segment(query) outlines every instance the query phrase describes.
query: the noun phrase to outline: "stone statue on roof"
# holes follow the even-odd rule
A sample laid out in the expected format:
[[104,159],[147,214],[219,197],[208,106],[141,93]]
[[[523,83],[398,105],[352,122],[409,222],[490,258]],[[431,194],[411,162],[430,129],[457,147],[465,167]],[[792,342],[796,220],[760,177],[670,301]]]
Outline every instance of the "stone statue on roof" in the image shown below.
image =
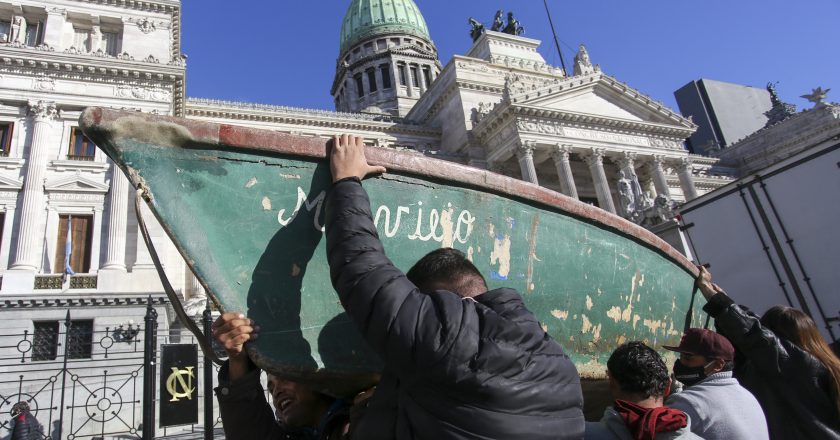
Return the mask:
[[504,27],[504,23],[502,18],[503,16],[503,12],[502,10],[498,10],[495,15],[493,23],[491,27],[491,30],[497,32],[501,32]]
[[573,75],[583,75],[592,73],[596,71],[596,69],[592,63],[585,45],[580,44],[578,53],[574,56],[574,62]]
[[768,82],[766,88],[770,95],[771,102],[772,106],[770,110],[763,114],[769,118],[765,126],[768,127],[776,124],[790,117],[796,113],[796,106],[794,105],[783,102],[778,95],[776,88],[776,83]]
[[470,35],[473,41],[474,42],[478,40],[485,30],[485,25],[471,17],[469,19],[469,23],[471,27]]
[[828,92],[832,89],[827,89],[823,90],[821,86],[811,90],[811,94],[801,95],[801,98],[804,98],[811,102],[815,104],[814,108],[820,108],[825,106],[826,104],[824,101]]
[[505,33],[518,36],[524,34],[524,27],[521,26],[519,21],[514,18],[513,12],[508,12],[507,18],[508,22],[503,31]]

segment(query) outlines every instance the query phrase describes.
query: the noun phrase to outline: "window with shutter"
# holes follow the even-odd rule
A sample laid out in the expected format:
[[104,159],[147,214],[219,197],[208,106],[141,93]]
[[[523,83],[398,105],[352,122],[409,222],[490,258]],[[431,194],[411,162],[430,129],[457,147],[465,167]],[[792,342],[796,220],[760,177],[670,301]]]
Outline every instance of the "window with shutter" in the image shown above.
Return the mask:
[[381,65],[380,70],[381,78],[382,76],[383,89],[391,89],[392,85],[390,67],[389,65]]
[[[90,269],[93,221],[92,216],[76,215],[60,215],[55,261],[54,273],[65,273],[66,267],[66,247],[68,238],[70,239],[70,248],[71,252],[69,265],[74,273],[88,273]],[[68,228],[70,233],[68,237]]]
[[115,32],[103,32],[102,34],[101,47],[102,51],[111,56],[116,56],[119,52],[119,34]]
[[67,158],[70,160],[93,161],[95,157],[95,153],[96,147],[94,143],[82,133],[83,132],[76,127],[71,128],[70,144],[68,150],[68,154]]
[[27,20],[27,25],[25,35],[25,43],[27,46],[34,47],[40,46],[43,42],[43,31],[44,26],[42,21],[32,20]]
[[9,42],[11,35],[11,21],[0,20],[0,43],[4,43]]
[[57,353],[59,329],[59,321],[35,321],[33,336],[31,361],[44,361],[55,360]]
[[0,122],[0,156],[4,157],[8,157],[10,153],[11,147],[14,124],[10,122]]
[[91,48],[91,29],[74,28],[74,40],[73,47],[80,51],[85,52],[90,52]]

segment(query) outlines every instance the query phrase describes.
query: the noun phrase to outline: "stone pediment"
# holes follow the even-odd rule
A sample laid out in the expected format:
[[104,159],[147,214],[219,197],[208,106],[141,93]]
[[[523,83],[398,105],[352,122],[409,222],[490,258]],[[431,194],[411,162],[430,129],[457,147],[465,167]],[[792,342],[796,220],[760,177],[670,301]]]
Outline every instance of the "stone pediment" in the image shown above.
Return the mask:
[[79,175],[75,175],[67,177],[61,178],[48,181],[45,185],[45,192],[74,193],[94,193],[103,194],[108,192],[109,186],[102,183],[87,179]]
[[418,46],[414,45],[406,47],[396,48],[391,49],[392,53],[401,55],[436,59],[436,55],[432,52],[425,50]]
[[519,106],[526,106],[561,112],[579,113],[609,119],[655,124],[669,125],[692,130],[696,127],[692,122],[673,111],[663,104],[658,102],[628,86],[600,73],[588,75],[572,77],[536,88],[515,90],[510,96],[511,102]]
[[5,176],[0,176],[0,191],[19,191],[22,187],[22,182]]

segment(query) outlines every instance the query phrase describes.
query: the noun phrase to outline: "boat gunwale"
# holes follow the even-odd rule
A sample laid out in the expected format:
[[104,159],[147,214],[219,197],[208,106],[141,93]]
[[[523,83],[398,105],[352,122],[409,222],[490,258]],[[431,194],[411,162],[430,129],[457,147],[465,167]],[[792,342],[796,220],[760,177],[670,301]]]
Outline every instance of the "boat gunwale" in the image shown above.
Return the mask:
[[[451,182],[534,204],[543,205],[552,210],[558,210],[575,218],[616,233],[639,243],[672,261],[693,277],[698,277],[697,267],[682,254],[652,232],[614,214],[535,184],[474,167],[413,153],[378,147],[366,146],[366,156],[370,164],[383,166],[390,172],[415,176],[424,179]],[[146,123],[173,124],[187,130],[179,140],[181,144],[163,145],[175,148],[195,148],[199,145],[215,148],[221,151],[259,152],[267,154],[296,156],[319,160],[327,159],[328,145],[333,140],[316,137],[307,137],[268,130],[234,125],[96,107],[84,109],[80,117],[80,128],[95,141],[103,136],[113,140],[117,123],[125,118],[140,119]],[[115,161],[126,172],[125,165]]]

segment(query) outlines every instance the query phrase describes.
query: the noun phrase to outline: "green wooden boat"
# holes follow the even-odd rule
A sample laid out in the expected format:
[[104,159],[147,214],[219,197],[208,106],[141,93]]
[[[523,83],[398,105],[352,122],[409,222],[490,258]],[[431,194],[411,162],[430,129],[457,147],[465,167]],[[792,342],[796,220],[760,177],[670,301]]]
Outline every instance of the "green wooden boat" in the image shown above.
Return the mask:
[[[262,327],[260,339],[248,348],[253,360],[264,369],[314,383],[334,395],[351,392],[373,382],[381,366],[344,313],[330,284],[325,248],[323,203],[330,186],[329,165],[325,159],[327,140],[233,126],[90,107],[81,116],[83,131],[119,165],[135,186],[146,186],[152,199],[149,206],[219,308],[224,311],[244,311]],[[652,233],[620,218],[541,187],[493,173],[408,152],[371,147],[367,151],[369,162],[386,166],[388,174],[365,181],[380,236],[391,260],[405,271],[425,253],[449,245],[467,252],[492,287],[516,287],[547,330],[570,354],[583,378],[604,378],[607,357],[620,342],[641,339],[655,346],[678,342],[690,306],[695,269],[691,263]]]

